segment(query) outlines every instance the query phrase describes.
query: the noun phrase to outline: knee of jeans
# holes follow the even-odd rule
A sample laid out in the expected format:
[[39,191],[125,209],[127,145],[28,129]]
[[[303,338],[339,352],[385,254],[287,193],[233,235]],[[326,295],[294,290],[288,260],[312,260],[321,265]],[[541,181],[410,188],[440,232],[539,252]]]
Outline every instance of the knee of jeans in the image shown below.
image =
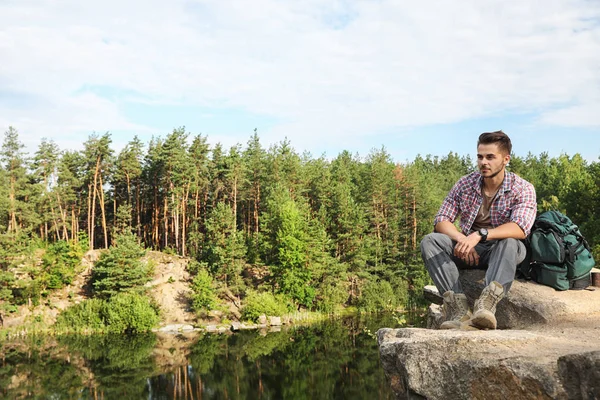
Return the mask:
[[506,238],[499,241],[507,248],[510,248],[515,250],[515,252],[518,248],[520,243],[521,243],[518,239],[510,238]]
[[421,239],[420,246],[421,252],[435,241],[434,238],[435,233],[431,233],[426,235]]

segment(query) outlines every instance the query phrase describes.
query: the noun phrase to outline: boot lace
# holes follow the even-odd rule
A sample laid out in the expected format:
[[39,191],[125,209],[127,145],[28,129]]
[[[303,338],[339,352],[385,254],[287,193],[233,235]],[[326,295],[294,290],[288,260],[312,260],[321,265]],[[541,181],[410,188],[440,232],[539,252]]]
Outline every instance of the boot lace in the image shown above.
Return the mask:
[[480,310],[484,309],[491,311],[495,311],[496,306],[503,296],[503,291],[499,293],[495,293],[493,289],[486,287],[480,298],[477,302],[477,309]]

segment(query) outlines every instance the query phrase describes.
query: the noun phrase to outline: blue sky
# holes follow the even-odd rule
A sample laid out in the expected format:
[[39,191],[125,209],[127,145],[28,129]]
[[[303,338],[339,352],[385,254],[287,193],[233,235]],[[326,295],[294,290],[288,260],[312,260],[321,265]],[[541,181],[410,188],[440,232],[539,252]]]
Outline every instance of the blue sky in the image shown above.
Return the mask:
[[580,0],[469,1],[458,3],[436,0],[416,2],[377,0],[244,0],[102,1],[4,0],[0,5],[0,130],[14,125],[30,152],[34,152],[43,137],[54,140],[63,149],[80,149],[90,133],[111,131],[115,149],[119,149],[136,135],[145,141],[184,125],[190,133],[207,135],[210,143],[245,144],[256,127],[265,147],[288,138],[296,150],[333,157],[344,149],[366,156],[371,149],[385,146],[397,162],[410,161],[417,155],[475,154],[475,141],[480,132],[502,129],[511,136],[516,155],[579,153],[592,162],[600,156],[600,1]]

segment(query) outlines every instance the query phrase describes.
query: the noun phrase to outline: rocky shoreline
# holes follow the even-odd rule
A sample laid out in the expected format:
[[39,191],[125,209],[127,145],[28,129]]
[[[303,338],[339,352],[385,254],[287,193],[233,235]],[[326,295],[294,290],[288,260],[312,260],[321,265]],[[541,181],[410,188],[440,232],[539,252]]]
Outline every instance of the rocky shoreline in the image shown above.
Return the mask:
[[251,323],[237,322],[237,321],[226,324],[210,324],[200,327],[196,327],[190,324],[168,324],[152,331],[156,332],[177,334],[184,332],[192,332],[223,333],[231,331],[252,330],[267,330],[271,332],[275,332],[281,330],[282,325],[291,323],[291,322],[280,317],[260,315],[257,324]]

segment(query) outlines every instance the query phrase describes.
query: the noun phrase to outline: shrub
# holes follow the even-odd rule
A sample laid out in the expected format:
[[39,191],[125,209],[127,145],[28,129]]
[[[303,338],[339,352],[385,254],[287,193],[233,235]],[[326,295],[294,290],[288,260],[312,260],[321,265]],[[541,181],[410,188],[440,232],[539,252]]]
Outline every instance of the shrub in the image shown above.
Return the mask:
[[105,328],[105,323],[102,317],[102,311],[105,303],[99,299],[90,299],[74,305],[66,309],[58,315],[56,322],[56,327],[60,330],[68,331],[72,330],[80,332],[83,331],[103,331]]
[[274,295],[269,292],[264,292],[260,293],[253,291],[249,291],[245,300],[245,303],[241,311],[243,319],[251,320],[256,322],[261,314],[272,316],[280,316],[285,314],[292,309],[290,301],[282,295]]
[[132,333],[143,332],[151,330],[153,326],[157,324],[159,320],[157,310],[151,303],[147,297],[133,293],[122,293],[112,297],[111,299],[105,302],[102,313],[109,332],[120,333]]
[[348,297],[348,293],[346,285],[338,280],[329,279],[322,285],[319,291],[319,297],[317,303],[317,309],[322,312],[330,313],[334,312],[337,307],[345,303]]
[[212,277],[205,269],[199,269],[197,274],[194,278],[191,287],[193,292],[192,297],[192,306],[194,310],[198,312],[203,311],[207,311],[213,309],[218,302]]
[[67,242],[62,240],[49,245],[42,259],[44,270],[47,275],[47,287],[51,289],[57,289],[62,288],[65,284],[70,284],[78,271],[77,269],[80,265],[81,259],[84,253],[80,244]]
[[147,297],[132,293],[124,293],[113,296],[110,300],[90,299],[69,307],[58,315],[56,325],[57,331],[94,332],[133,333],[149,331],[159,321],[157,309]]
[[390,283],[385,280],[369,280],[363,286],[357,305],[359,310],[367,312],[388,311],[393,311],[399,306],[399,300]]

